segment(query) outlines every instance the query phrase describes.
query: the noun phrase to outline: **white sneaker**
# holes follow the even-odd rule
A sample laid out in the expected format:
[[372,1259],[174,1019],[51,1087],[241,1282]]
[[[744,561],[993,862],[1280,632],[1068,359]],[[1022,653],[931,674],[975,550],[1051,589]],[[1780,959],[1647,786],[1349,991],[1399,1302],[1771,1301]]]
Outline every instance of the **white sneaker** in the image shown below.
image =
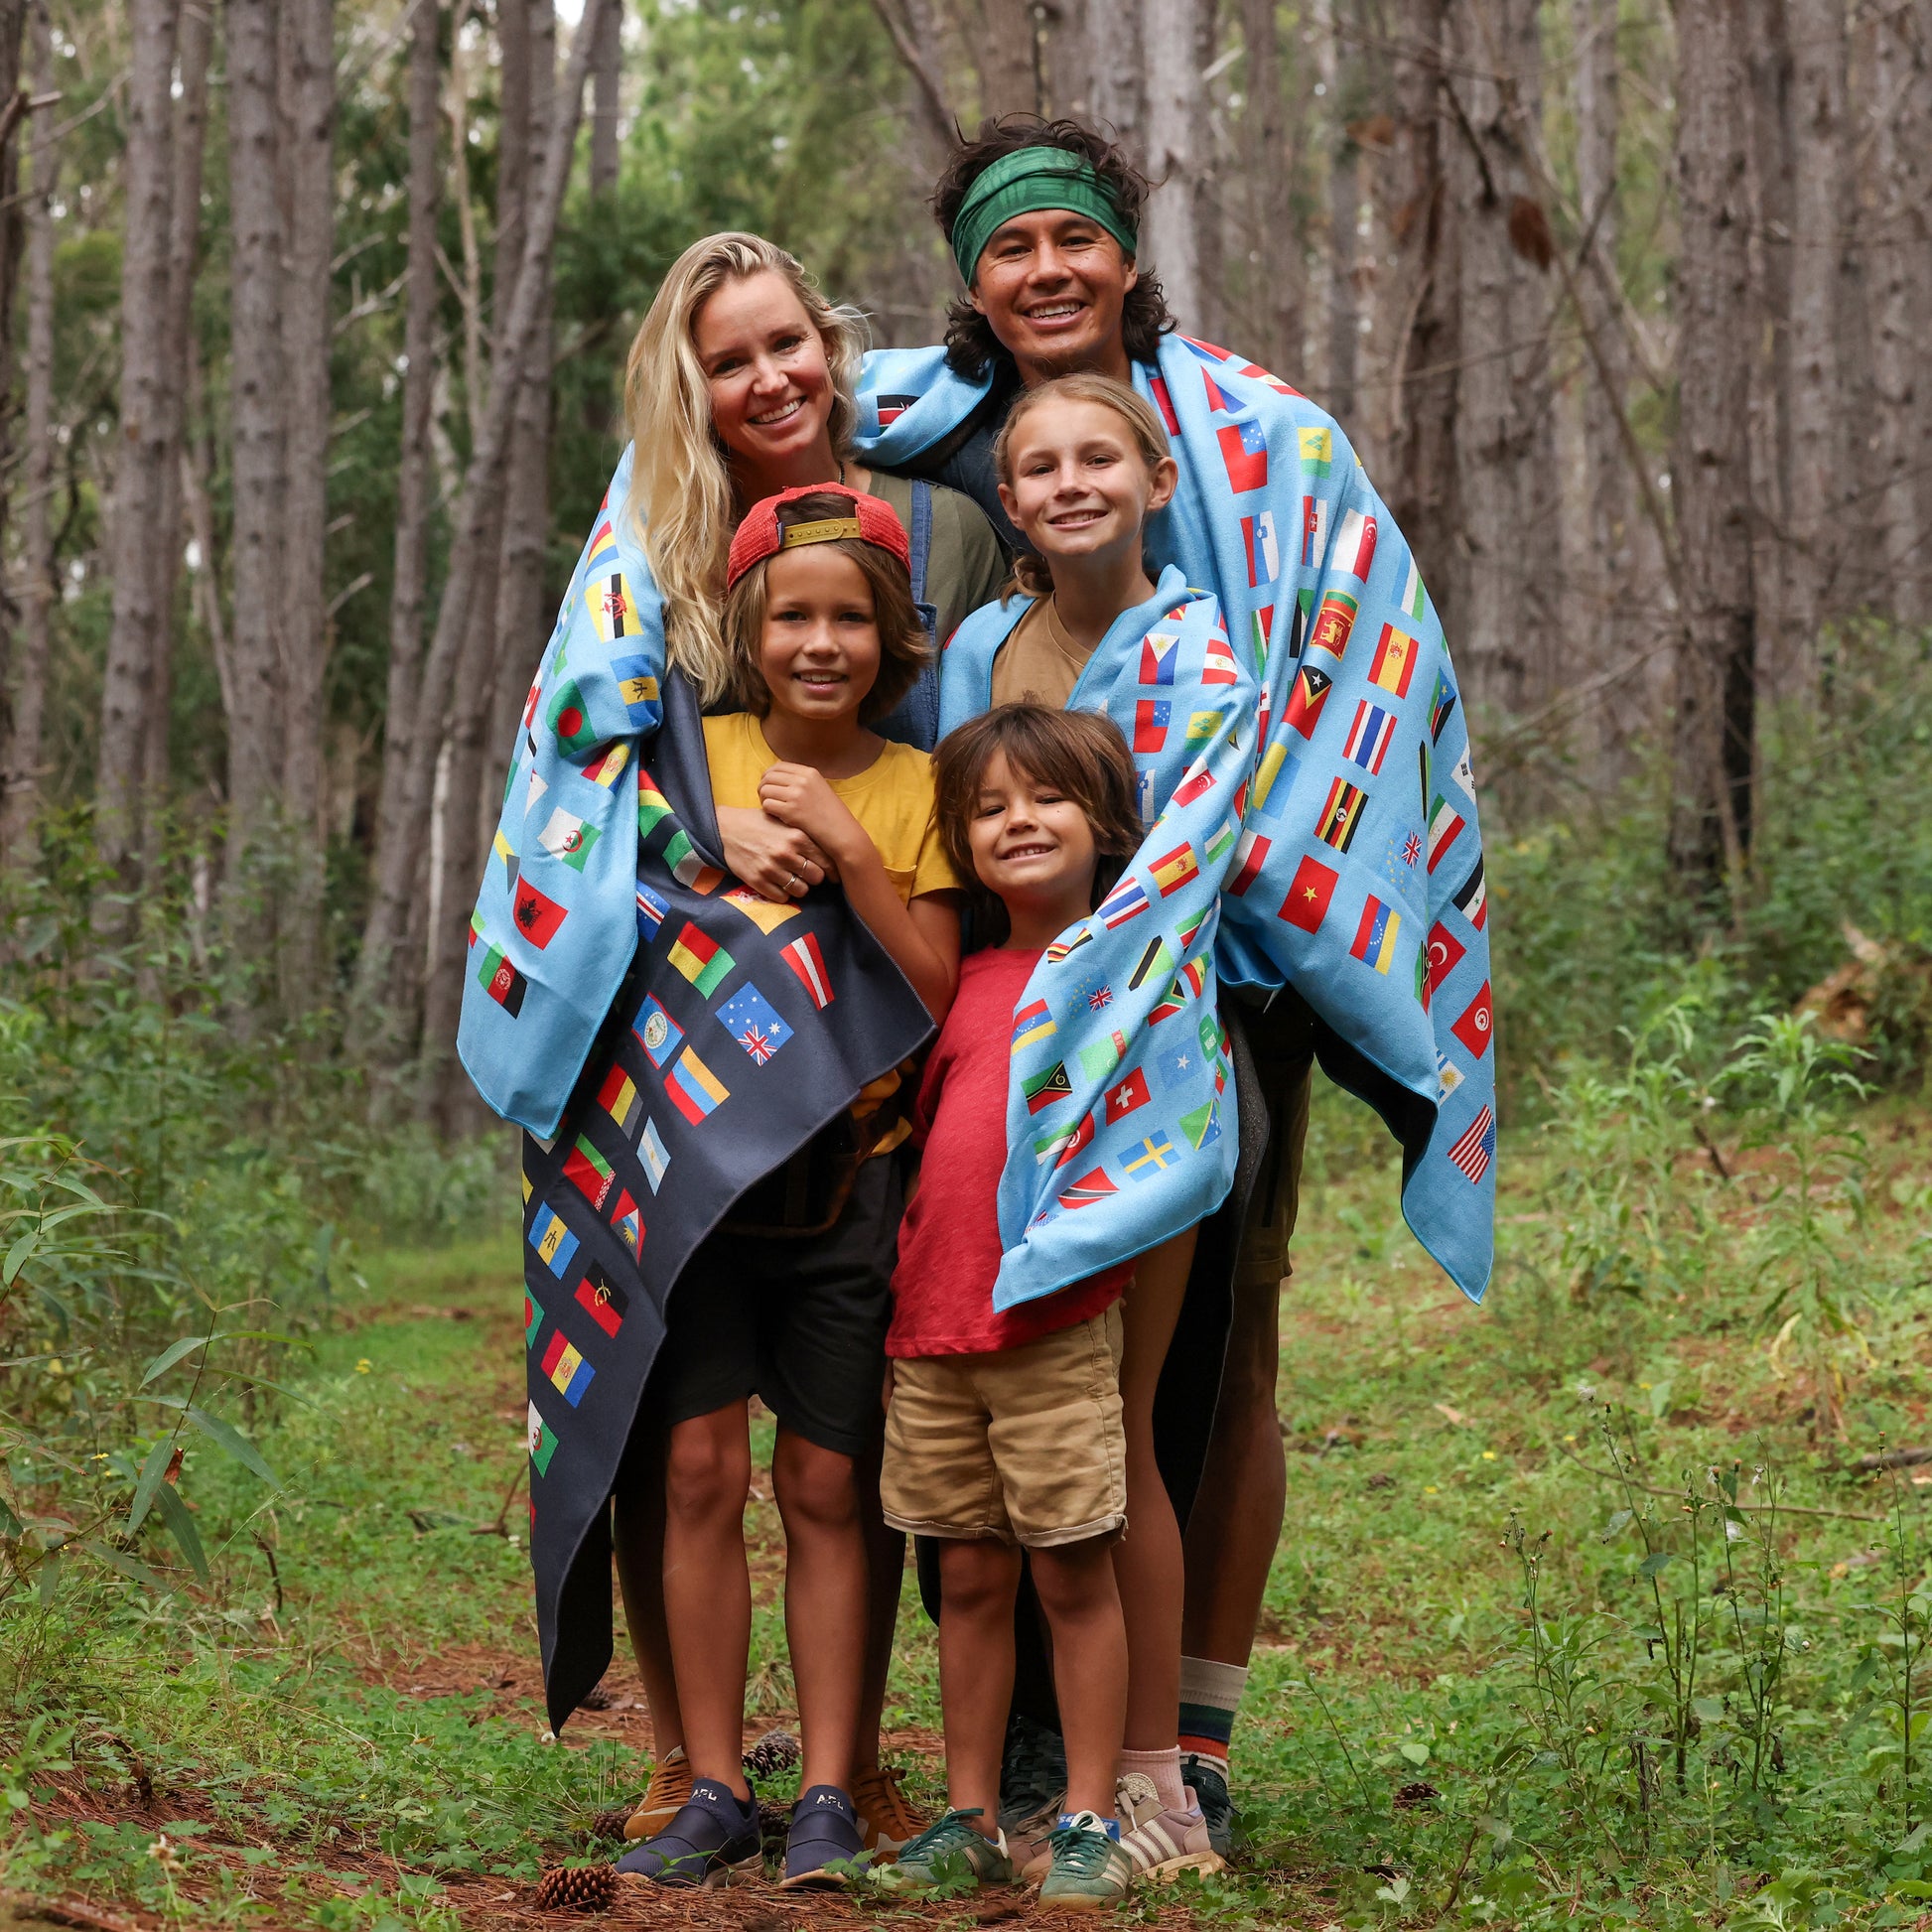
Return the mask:
[[1191,1788],[1186,1791],[1188,1810],[1164,1808],[1153,1778],[1138,1770],[1124,1775],[1116,1784],[1121,1847],[1131,1861],[1136,1879],[1163,1881],[1184,1871],[1214,1872],[1224,1868],[1225,1862],[1212,1847],[1204,1817]]

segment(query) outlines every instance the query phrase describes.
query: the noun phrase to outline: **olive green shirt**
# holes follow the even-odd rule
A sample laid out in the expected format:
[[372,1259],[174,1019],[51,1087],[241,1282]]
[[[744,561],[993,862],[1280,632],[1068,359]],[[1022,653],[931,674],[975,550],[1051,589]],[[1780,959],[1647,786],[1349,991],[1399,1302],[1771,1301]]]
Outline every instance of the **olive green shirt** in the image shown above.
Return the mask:
[[[979,607],[996,599],[1009,574],[1005,553],[986,515],[968,495],[940,484],[933,484],[931,533],[923,601],[937,609],[935,644],[943,648],[964,618]],[[890,506],[909,533],[911,526],[912,481],[877,471],[871,473],[869,491]]]

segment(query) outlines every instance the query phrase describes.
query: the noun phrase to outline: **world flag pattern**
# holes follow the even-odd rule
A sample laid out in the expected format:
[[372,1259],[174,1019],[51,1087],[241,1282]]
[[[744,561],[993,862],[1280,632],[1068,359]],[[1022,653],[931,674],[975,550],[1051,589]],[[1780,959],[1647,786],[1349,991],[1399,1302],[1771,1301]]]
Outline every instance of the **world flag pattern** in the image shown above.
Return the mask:
[[[609,1565],[600,1515],[663,1333],[665,1304],[690,1253],[752,1177],[781,1164],[875,1077],[901,1063],[931,1032],[930,1018],[834,887],[784,908],[754,900],[718,868],[699,714],[688,684],[671,675],[658,691],[669,724],[630,754],[616,787],[552,765],[541,812],[523,848],[525,874],[546,867],[538,890],[564,909],[543,947],[509,936],[516,958],[477,933],[473,944],[524,979],[522,1019],[538,1015],[538,973],[550,973],[580,924],[595,925],[600,901],[582,889],[595,879],[621,909],[623,968],[551,1130],[524,1138],[527,1397],[530,1417],[531,1547],[551,1724],[560,1725],[609,1662],[610,1621],[595,1614],[595,1591],[569,1587],[580,1566]],[[581,633],[565,624],[579,697],[593,686]],[[601,870],[610,851],[622,850],[631,878],[608,878]],[[493,904],[479,907],[484,933],[506,912]]]
[[[1110,630],[1082,676],[1083,701],[1111,717],[1135,752],[1148,823],[1143,843],[1098,910],[1046,948],[1015,1010],[1008,1107],[1009,1156],[998,1198],[1005,1256],[992,1298],[1000,1310],[1050,1292],[1141,1252],[1214,1209],[1232,1181],[1237,1137],[1209,1127],[1230,1074],[1213,967],[1217,897],[1237,863],[1242,802],[1254,772],[1259,696],[1246,639],[1235,648],[1216,602],[1168,569],[1149,604]],[[988,706],[994,655],[1027,607],[1018,600],[973,614],[955,634],[941,666],[941,733]],[[1155,691],[1187,695],[1189,731],[1154,739],[1142,728]]]
[[[1217,598],[1226,635],[1261,688],[1257,723],[1261,743],[1242,832],[1258,831],[1269,846],[1226,907],[1214,961],[1221,979],[1266,990],[1292,980],[1364,1066],[1363,1092],[1404,1146],[1403,1209],[1418,1238],[1472,1300],[1484,1293],[1493,1260],[1494,1161],[1477,1175],[1448,1157],[1485,1105],[1494,1121],[1493,1054],[1473,1052],[1455,1027],[1487,981],[1486,897],[1465,715],[1436,610],[1409,548],[1332,418],[1262,367],[1212,345],[1173,335],[1133,379],[1159,410],[1187,483],[1161,521],[1157,557]],[[913,400],[885,431],[862,426],[861,454],[886,466],[911,461],[957,427],[985,390],[951,373],[937,350],[876,351],[861,374],[861,405],[881,383]],[[1462,824],[1452,840],[1439,836],[1433,873],[1419,862],[1439,792]],[[1168,729],[1188,715],[1194,692],[1181,668],[1162,691]],[[1463,954],[1436,976],[1422,948],[1438,926],[1452,931]],[[1366,957],[1351,951],[1371,897],[1392,914]],[[1392,720],[1392,732],[1369,718],[1364,705]],[[1140,752],[1131,712],[1122,726]]]

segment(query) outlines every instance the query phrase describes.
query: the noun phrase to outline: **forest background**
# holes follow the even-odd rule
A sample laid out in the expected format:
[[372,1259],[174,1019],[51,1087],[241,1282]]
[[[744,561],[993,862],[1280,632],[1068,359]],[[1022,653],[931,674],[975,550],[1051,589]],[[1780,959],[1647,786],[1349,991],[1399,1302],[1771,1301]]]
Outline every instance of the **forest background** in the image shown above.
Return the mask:
[[[1273,367],[1337,415],[1414,545],[1459,665],[1486,821],[1503,1121],[1503,1240],[1491,1312],[1458,1312],[1399,1233],[1390,1150],[1336,1094],[1321,1099],[1284,1387],[1284,1436],[1311,1456],[1272,1592],[1249,1859],[1190,1914],[1523,1922],[1589,1911],[1651,1923],[1909,1923],[1932,1891],[1923,1528],[1932,945],[1932,0],[0,0],[0,1799],[9,1881],[112,1896],[151,1914],[474,1924],[522,1909],[479,1888],[590,1844],[647,1732],[536,1762],[525,1693],[499,1695],[528,1585],[503,1490],[521,1479],[511,1155],[452,1055],[471,907],[515,717],[621,439],[621,361],[661,273],[691,238],[743,226],[787,245],[889,345],[936,341],[955,280],[922,200],[954,123],[1017,109],[1106,121],[1159,181],[1144,243],[1184,329]],[[906,1626],[904,1723],[930,1739],[930,1638]],[[782,1631],[761,1624],[763,1702],[784,1706]],[[270,1843],[302,1883],[281,1904],[247,1848]],[[455,1689],[423,1660],[497,1647]],[[467,1438],[425,1477],[423,1429]]]

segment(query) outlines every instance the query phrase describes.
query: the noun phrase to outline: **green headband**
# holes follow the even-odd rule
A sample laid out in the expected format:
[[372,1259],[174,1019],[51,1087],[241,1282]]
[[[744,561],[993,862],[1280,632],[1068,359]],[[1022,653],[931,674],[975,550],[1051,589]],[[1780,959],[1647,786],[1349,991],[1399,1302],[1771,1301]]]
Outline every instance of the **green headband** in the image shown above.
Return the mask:
[[1044,209],[1062,209],[1089,216],[1114,237],[1128,256],[1137,254],[1138,235],[1090,164],[1076,154],[1054,146],[1028,146],[1001,156],[973,181],[962,203],[951,231],[953,252],[963,280],[971,286],[980,254],[995,231],[1016,214]]

